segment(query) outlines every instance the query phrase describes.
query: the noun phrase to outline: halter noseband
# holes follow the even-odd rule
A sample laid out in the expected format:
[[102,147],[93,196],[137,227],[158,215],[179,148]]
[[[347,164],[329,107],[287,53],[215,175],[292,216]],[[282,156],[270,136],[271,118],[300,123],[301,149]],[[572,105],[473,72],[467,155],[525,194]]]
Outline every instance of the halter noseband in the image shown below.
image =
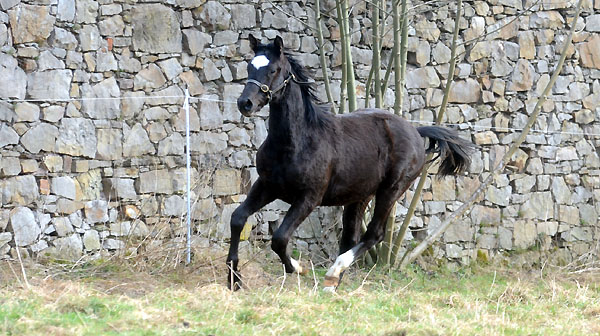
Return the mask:
[[257,85],[260,89],[261,91],[267,95],[268,101],[269,102],[271,101],[272,97],[273,94],[285,88],[291,79],[292,80],[296,81],[296,79],[294,73],[290,73],[290,76],[283,81],[279,86],[274,89],[271,90],[269,86],[258,81],[253,79],[249,79],[248,78],[247,83],[251,83]]

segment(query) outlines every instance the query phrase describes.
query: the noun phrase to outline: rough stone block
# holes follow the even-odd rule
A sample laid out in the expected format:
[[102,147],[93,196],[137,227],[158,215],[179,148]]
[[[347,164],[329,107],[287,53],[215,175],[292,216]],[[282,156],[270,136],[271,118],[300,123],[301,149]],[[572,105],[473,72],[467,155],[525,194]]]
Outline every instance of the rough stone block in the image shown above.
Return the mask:
[[449,258],[461,258],[463,255],[463,248],[458,245],[452,244],[446,244],[446,256]]
[[74,229],[70,221],[67,217],[58,217],[53,220],[53,225],[57,234],[61,237],[64,237],[74,232]]
[[440,80],[438,75],[433,67],[423,67],[425,68],[420,68],[407,72],[406,79],[406,86],[408,89],[415,88],[434,88],[440,86]]
[[134,127],[129,130],[125,130],[124,135],[123,151],[123,155],[127,157],[131,157],[140,156],[146,154],[154,154],[155,150],[154,145],[151,143],[147,133],[140,123],[136,123]]
[[59,130],[56,126],[46,123],[39,123],[26,132],[21,138],[21,142],[27,151],[33,154],[37,154],[41,151],[53,152],[55,146],[56,140],[59,134]]
[[80,118],[62,118],[59,130],[59,135],[56,144],[56,152],[76,156],[84,156],[94,158],[96,153],[97,143],[95,131],[95,127],[91,120]]
[[581,59],[582,66],[587,68],[600,69],[600,35],[594,35],[590,40],[584,43],[578,44],[579,52]]
[[21,171],[21,163],[19,159],[20,158],[10,157],[5,157],[7,158],[2,158],[0,162],[0,176],[13,176],[18,175]]
[[183,215],[186,211],[186,202],[181,196],[177,195],[172,195],[172,196],[165,198],[161,208],[161,212],[163,216],[168,216],[179,217]]
[[188,52],[193,55],[198,55],[204,51],[204,48],[212,43],[212,36],[206,33],[199,31],[195,29],[184,29],[183,32],[183,42],[184,50]]
[[202,8],[202,10],[199,14],[199,18],[206,24],[210,26],[214,30],[224,30],[229,28],[231,21],[231,15],[227,9],[218,1],[208,1]]
[[17,246],[26,246],[35,243],[41,232],[41,228],[36,221],[33,213],[28,207],[17,207],[10,211],[10,224],[11,230],[14,236],[14,241]]
[[122,134],[120,129],[97,129],[97,158],[104,160],[116,160],[121,158],[123,150],[122,147]]
[[79,235],[80,234],[75,233],[67,237],[62,238],[58,238],[53,241],[54,246],[48,249],[47,253],[58,259],[76,261],[82,256],[83,250],[83,244]]
[[30,73],[27,77],[27,93],[34,99],[66,99],[70,98],[70,94],[72,75],[71,70],[50,70]]
[[205,91],[204,87],[195,72],[191,71],[187,71],[180,74],[180,78],[186,83],[189,93],[192,96],[196,96],[204,93]]
[[94,230],[86,230],[83,236],[83,245],[86,251],[95,251],[101,249],[102,247],[99,236],[98,231]]
[[174,133],[159,143],[158,152],[158,156],[175,155],[183,155],[185,150],[185,140],[183,136],[179,133]]
[[138,181],[138,187],[139,193],[145,194],[146,193],[150,193],[171,194],[173,190],[172,178],[168,170],[164,169],[160,170],[156,170],[147,172],[140,173]]
[[1,189],[0,187],[2,199],[4,204],[14,203],[20,205],[28,205],[35,201],[39,196],[39,192],[35,177],[31,175],[23,175],[7,179],[4,181],[4,185]]
[[106,222],[109,220],[108,211],[108,202],[103,200],[96,200],[90,201],[85,203],[85,215],[86,221],[91,224]]
[[489,249],[493,249],[497,247],[498,246],[498,242],[495,236],[491,234],[482,234],[477,238],[477,242],[476,245],[478,248]]
[[0,97],[14,98],[19,99],[24,99],[26,94],[27,78],[25,71],[18,66],[17,59],[6,53],[0,53],[0,78],[4,78],[0,83]]
[[548,192],[534,192],[529,195],[529,199],[524,203],[521,206],[519,211],[521,216],[525,218],[547,220],[554,217],[554,203],[551,192],[547,191]]
[[244,128],[237,127],[228,132],[229,141],[229,145],[230,144],[237,147],[243,146],[252,147],[250,135],[248,133]]
[[176,53],[182,51],[182,35],[177,14],[171,9],[161,4],[139,4],[134,7],[132,16],[133,30],[133,46],[135,50],[157,53]]
[[530,247],[535,243],[537,236],[537,230],[535,222],[523,221],[516,221],[514,225],[514,243],[515,247],[524,249]]
[[68,176],[60,176],[52,178],[51,185],[51,190],[52,194],[59,196],[65,197],[72,200],[76,199],[77,192],[76,189],[77,189],[75,180]]
[[219,169],[218,171],[217,169],[213,178],[213,189],[214,195],[219,196],[238,194],[240,192],[241,182],[241,173],[239,170],[229,169]]
[[191,135],[191,146],[192,152],[195,152],[203,154],[210,153],[218,153],[224,151],[227,147],[227,143],[228,137],[226,133],[214,133],[212,132],[202,131]]
[[239,4],[231,5],[231,13],[232,25],[239,30],[240,29],[245,29],[252,28],[256,26],[256,10],[254,6],[250,4]]
[[538,235],[542,235],[553,236],[557,233],[558,229],[558,223],[556,222],[551,222],[546,221],[542,222],[538,222],[537,225],[537,231]]
[[444,234],[444,241],[447,242],[472,241],[473,239],[474,229],[469,222],[456,222],[448,227],[448,228]]
[[43,42],[50,36],[56,19],[50,13],[50,6],[41,6],[25,4],[21,4],[19,8],[13,9],[8,11],[13,40],[15,44],[34,42]]
[[508,186],[501,188],[497,188],[493,186],[489,186],[485,198],[489,201],[495,204],[503,206],[507,206],[510,204],[510,200],[512,192],[512,187]]
[[201,220],[199,221],[210,219],[214,217],[218,214],[218,209],[213,199],[209,198],[210,199],[201,199],[195,202],[192,206],[192,219],[197,220]]
[[579,210],[580,219],[585,225],[589,225],[593,226],[598,225],[598,224],[600,220],[598,216],[598,213],[596,209],[593,205],[589,204],[582,204],[578,206]]
[[74,201],[64,198],[59,198],[56,204],[56,212],[60,214],[64,214],[69,215],[78,211],[84,208],[84,203],[79,201]]

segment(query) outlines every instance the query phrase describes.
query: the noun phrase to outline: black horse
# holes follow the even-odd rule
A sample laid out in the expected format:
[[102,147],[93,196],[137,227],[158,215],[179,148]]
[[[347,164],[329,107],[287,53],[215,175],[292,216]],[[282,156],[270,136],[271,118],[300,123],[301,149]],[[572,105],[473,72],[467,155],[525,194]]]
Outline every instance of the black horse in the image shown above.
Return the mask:
[[[440,127],[415,127],[405,120],[391,113],[377,109],[361,109],[349,114],[334,115],[316,98],[313,85],[301,65],[283,50],[283,40],[278,36],[271,44],[261,44],[250,34],[249,40],[255,56],[248,66],[248,81],[237,102],[240,112],[247,117],[269,103],[269,134],[257,153],[256,162],[259,177],[252,187],[245,201],[233,212],[231,219],[231,240],[227,262],[229,269],[229,284],[233,290],[242,286],[238,269],[238,248],[241,231],[249,216],[277,198],[291,205],[284,219],[272,236],[272,248],[285,266],[286,272],[307,272],[286,251],[289,238],[316,206],[344,206],[342,235],[340,243],[340,254],[326,275],[324,285],[326,290],[335,290],[345,269],[362,254],[383,239],[388,215],[395,201],[406,191],[423,167],[426,153],[437,152],[441,161],[439,173],[443,175],[460,174],[471,164],[468,152],[473,144],[458,137],[454,131]],[[367,204],[375,196],[375,209],[365,234],[361,236],[361,221]],[[426,151],[424,137],[430,140]]]

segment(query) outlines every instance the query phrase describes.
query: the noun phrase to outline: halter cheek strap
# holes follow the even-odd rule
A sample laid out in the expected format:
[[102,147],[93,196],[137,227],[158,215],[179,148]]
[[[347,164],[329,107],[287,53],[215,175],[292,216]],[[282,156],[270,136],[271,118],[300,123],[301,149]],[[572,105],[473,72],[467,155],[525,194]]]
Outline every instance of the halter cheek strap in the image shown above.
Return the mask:
[[258,81],[253,79],[249,79],[248,78],[247,83],[251,83],[257,85],[260,89],[262,92],[266,94],[268,98],[268,102],[270,102],[273,94],[285,88],[290,81],[292,80],[296,81],[295,75],[294,74],[290,74],[290,76],[283,81],[279,86],[274,89],[270,89],[270,87],[269,86]]

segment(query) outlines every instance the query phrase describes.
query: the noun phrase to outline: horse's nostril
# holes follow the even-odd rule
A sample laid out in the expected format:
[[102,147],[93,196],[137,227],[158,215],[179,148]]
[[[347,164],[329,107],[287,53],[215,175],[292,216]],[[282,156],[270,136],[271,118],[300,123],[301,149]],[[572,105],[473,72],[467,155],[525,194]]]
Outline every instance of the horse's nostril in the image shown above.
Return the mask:
[[243,114],[247,113],[251,111],[253,107],[253,105],[250,99],[240,98],[237,102],[238,108]]
[[253,105],[251,101],[249,100],[247,100],[243,106],[244,110],[246,111],[250,111],[252,109]]

